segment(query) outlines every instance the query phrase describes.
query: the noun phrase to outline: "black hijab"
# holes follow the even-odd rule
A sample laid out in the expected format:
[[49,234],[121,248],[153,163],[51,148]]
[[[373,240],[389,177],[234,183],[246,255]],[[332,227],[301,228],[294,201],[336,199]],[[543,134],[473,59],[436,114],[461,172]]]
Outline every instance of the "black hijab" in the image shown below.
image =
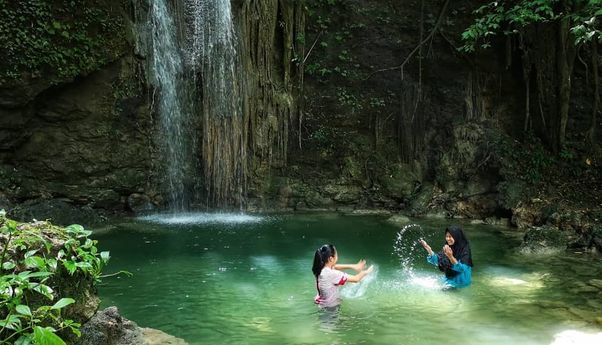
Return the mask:
[[[456,260],[472,267],[473,266],[470,245],[462,229],[456,225],[452,225],[446,228],[445,232],[450,234],[454,239],[454,244],[450,247]],[[441,250],[438,254],[438,266],[441,271],[445,272],[446,278],[453,278],[459,273],[451,269],[451,263],[447,256]]]

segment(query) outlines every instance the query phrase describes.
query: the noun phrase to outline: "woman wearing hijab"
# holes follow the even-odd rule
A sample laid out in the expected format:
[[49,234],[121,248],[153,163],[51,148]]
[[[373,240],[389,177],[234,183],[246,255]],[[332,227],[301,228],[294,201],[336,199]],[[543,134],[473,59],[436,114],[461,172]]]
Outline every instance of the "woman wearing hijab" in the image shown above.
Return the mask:
[[445,228],[445,244],[441,252],[435,254],[427,242],[421,239],[420,242],[428,253],[427,261],[432,264],[438,266],[439,269],[445,273],[445,281],[447,285],[458,288],[465,287],[471,284],[472,266],[473,268],[470,246],[462,230],[459,226],[453,225]]

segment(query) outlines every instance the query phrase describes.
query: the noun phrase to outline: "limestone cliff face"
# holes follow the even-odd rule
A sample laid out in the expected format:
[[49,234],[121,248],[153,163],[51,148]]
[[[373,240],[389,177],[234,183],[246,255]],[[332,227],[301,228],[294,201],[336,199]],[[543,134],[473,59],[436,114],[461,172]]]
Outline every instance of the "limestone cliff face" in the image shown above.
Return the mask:
[[[95,1],[90,10],[61,19],[56,17],[70,5],[39,5],[39,1],[29,0],[24,2],[32,6],[42,6],[39,14],[24,14],[40,20],[42,27],[62,28],[63,34],[57,38],[54,31],[44,33],[42,39],[59,46],[62,50],[46,52],[60,56],[84,50],[91,52],[64,58],[59,64],[31,54],[24,47],[22,59],[29,59],[32,67],[16,66],[17,75],[9,76],[3,75],[0,91],[0,173],[0,190],[14,203],[40,198],[64,198],[77,204],[105,208],[123,208],[124,197],[135,191],[146,188],[152,159],[150,137],[152,122],[147,110],[149,106],[144,83],[140,75],[140,64],[134,53],[128,8],[122,1],[114,0]],[[82,23],[89,27],[95,26],[104,27],[80,31],[76,26]],[[26,9],[4,5],[16,13]],[[63,38],[72,35],[69,43],[63,42]],[[3,72],[10,69],[3,64]]]
[[[151,208],[161,206],[163,202],[160,178],[157,173],[159,137],[153,89],[148,76],[148,39],[145,35],[149,7],[147,1],[98,0],[93,4],[99,10],[112,10],[103,14],[120,24],[111,26],[105,37],[110,46],[97,48],[94,63],[85,68],[67,60],[70,74],[61,74],[38,56],[31,56],[37,64],[35,71],[19,65],[15,73],[8,67],[1,70],[11,72],[11,78],[0,78],[0,202],[7,206],[33,200],[62,198],[63,202],[105,209]],[[299,58],[303,53],[302,41],[294,39],[303,36],[305,9],[299,1],[233,1],[232,6],[240,46],[239,50],[244,72],[244,122],[250,172],[247,184],[251,186],[265,180],[271,165],[283,166],[286,156],[290,130],[294,127],[300,87]],[[44,19],[53,25],[54,15],[66,9],[48,7]],[[95,20],[76,16],[69,19],[73,22]],[[97,32],[83,32],[87,39],[92,40]],[[17,14],[25,9],[10,7]],[[58,39],[48,33],[50,41]],[[26,0],[36,5],[38,0]]]

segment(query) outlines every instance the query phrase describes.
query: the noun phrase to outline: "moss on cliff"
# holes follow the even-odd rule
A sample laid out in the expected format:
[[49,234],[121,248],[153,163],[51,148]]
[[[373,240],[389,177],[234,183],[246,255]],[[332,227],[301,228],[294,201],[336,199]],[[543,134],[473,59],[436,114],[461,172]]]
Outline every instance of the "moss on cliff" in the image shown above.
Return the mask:
[[53,76],[59,79],[67,79],[96,70],[119,54],[124,41],[123,36],[123,16],[117,12],[121,10],[120,2],[107,0],[24,0],[18,1],[0,0],[0,14],[3,19],[0,23],[0,44],[3,48],[4,57],[0,63],[0,83],[24,77],[31,78]]

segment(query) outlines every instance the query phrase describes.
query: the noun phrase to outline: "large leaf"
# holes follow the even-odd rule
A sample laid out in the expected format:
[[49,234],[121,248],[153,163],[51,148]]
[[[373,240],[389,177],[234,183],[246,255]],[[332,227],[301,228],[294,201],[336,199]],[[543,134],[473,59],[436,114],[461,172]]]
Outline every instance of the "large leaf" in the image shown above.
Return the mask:
[[74,303],[75,301],[74,299],[70,298],[62,298],[54,304],[54,305],[50,308],[54,310],[64,308],[64,307]]
[[49,299],[52,300],[54,299],[52,287],[51,289],[49,286],[42,284],[35,284],[32,289],[37,292],[43,295]]
[[69,233],[75,235],[77,236],[75,237],[86,237],[93,233],[91,232],[93,231],[88,231],[84,229],[84,227],[78,224],[73,224],[68,226],[64,229]]
[[33,316],[32,315],[31,311],[29,307],[25,305],[17,305],[16,307],[16,311],[20,314],[29,316]]
[[35,344],[40,345],[66,345],[66,343],[59,337],[55,334],[53,328],[48,327],[43,328],[35,325],[34,330],[34,335],[33,339]]
[[41,269],[45,267],[46,263],[44,259],[38,256],[29,256],[31,257],[27,257],[24,261],[27,268],[36,268]]
[[2,268],[5,270],[11,270],[16,267],[15,266],[14,262],[10,261],[7,261],[2,264]]

